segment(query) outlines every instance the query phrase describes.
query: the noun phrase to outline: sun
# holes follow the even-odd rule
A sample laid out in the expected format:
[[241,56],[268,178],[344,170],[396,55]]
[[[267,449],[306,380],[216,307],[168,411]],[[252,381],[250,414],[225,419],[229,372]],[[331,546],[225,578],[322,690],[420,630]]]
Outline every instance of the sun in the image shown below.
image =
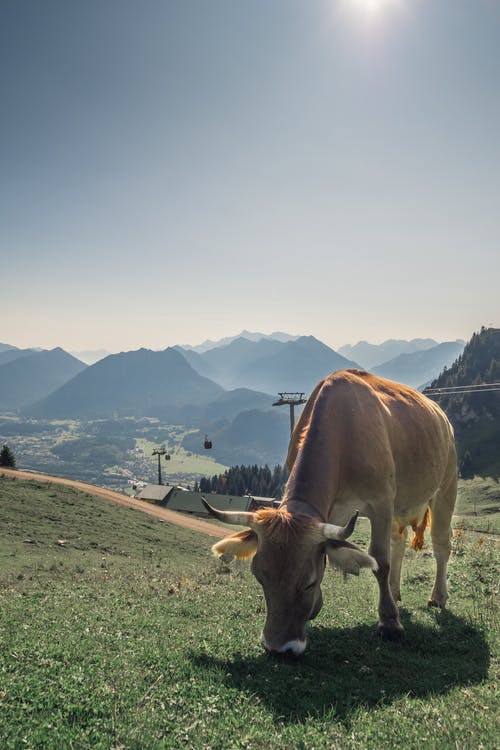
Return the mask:
[[346,4],[369,16],[374,16],[378,14],[390,5],[394,4],[394,0],[347,0]]

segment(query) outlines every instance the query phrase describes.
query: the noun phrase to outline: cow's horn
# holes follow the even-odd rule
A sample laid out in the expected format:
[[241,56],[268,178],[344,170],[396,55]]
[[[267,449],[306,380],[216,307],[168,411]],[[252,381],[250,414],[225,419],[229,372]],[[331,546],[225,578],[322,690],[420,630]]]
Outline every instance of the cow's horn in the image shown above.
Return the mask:
[[350,537],[354,530],[359,513],[359,511],[355,511],[351,518],[345,526],[339,526],[327,523],[322,524],[322,530],[323,534],[326,539],[339,539],[344,540]]
[[254,515],[252,512],[238,511],[222,511],[217,509],[212,506],[202,497],[201,499],[203,504],[209,513],[211,515],[221,522],[229,524],[251,527],[254,519]]

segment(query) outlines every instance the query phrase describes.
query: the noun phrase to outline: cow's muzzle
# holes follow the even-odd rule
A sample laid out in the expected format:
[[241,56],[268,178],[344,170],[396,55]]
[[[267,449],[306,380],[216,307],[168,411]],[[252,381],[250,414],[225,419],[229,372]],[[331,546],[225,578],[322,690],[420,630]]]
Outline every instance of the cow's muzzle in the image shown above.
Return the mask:
[[263,633],[261,637],[261,642],[266,651],[271,654],[280,655],[290,655],[296,658],[302,655],[305,650],[307,642],[306,640],[295,639],[288,641],[279,647],[274,648],[269,645],[266,640]]

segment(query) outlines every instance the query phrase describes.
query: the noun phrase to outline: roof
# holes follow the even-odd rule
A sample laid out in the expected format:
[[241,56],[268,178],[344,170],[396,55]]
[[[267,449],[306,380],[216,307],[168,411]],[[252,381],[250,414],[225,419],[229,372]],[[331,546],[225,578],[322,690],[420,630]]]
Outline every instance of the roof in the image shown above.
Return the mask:
[[197,492],[187,491],[178,491],[176,488],[168,499],[168,508],[171,510],[177,510],[183,512],[189,512],[207,516],[208,514],[201,501],[203,495],[210,503],[221,510],[228,510],[247,511],[250,498],[229,495],[215,494],[205,494]]
[[148,485],[135,495],[136,499],[158,503],[161,502],[165,502],[168,497],[174,488],[173,486],[169,485],[148,484]]
[[207,494],[189,491],[177,486],[149,484],[135,495],[136,499],[168,506],[170,510],[197,514],[207,516],[207,512],[201,501],[202,496],[206,497],[210,504],[221,510],[230,510],[241,511],[254,510],[259,507],[272,507],[280,503],[273,499],[247,495],[243,497],[232,495],[213,493]]

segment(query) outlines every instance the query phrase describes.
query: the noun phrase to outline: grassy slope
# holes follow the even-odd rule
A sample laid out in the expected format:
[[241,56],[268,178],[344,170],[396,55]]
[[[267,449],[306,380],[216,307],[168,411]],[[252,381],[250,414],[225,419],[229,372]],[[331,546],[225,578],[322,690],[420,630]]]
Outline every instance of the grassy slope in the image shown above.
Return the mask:
[[466,529],[472,529],[482,533],[500,534],[500,484],[499,479],[476,477],[470,480],[459,480],[457,501],[455,510],[456,514],[455,525]]
[[[495,553],[492,541],[464,531],[456,541],[450,569],[450,611],[443,613],[427,610],[425,603],[431,587],[432,561],[427,549],[420,556],[408,553],[403,576],[405,640],[401,646],[379,642],[375,630],[376,583],[368,573],[346,583],[329,571],[324,579],[325,608],[310,629],[310,646],[301,662],[269,659],[257,645],[265,608],[260,589],[243,563],[227,568],[209,556],[210,540],[127,509],[114,507],[70,489],[0,478],[0,748],[135,748],[348,748],[493,748],[498,735],[493,654]],[[364,542],[362,529],[356,541]]]

